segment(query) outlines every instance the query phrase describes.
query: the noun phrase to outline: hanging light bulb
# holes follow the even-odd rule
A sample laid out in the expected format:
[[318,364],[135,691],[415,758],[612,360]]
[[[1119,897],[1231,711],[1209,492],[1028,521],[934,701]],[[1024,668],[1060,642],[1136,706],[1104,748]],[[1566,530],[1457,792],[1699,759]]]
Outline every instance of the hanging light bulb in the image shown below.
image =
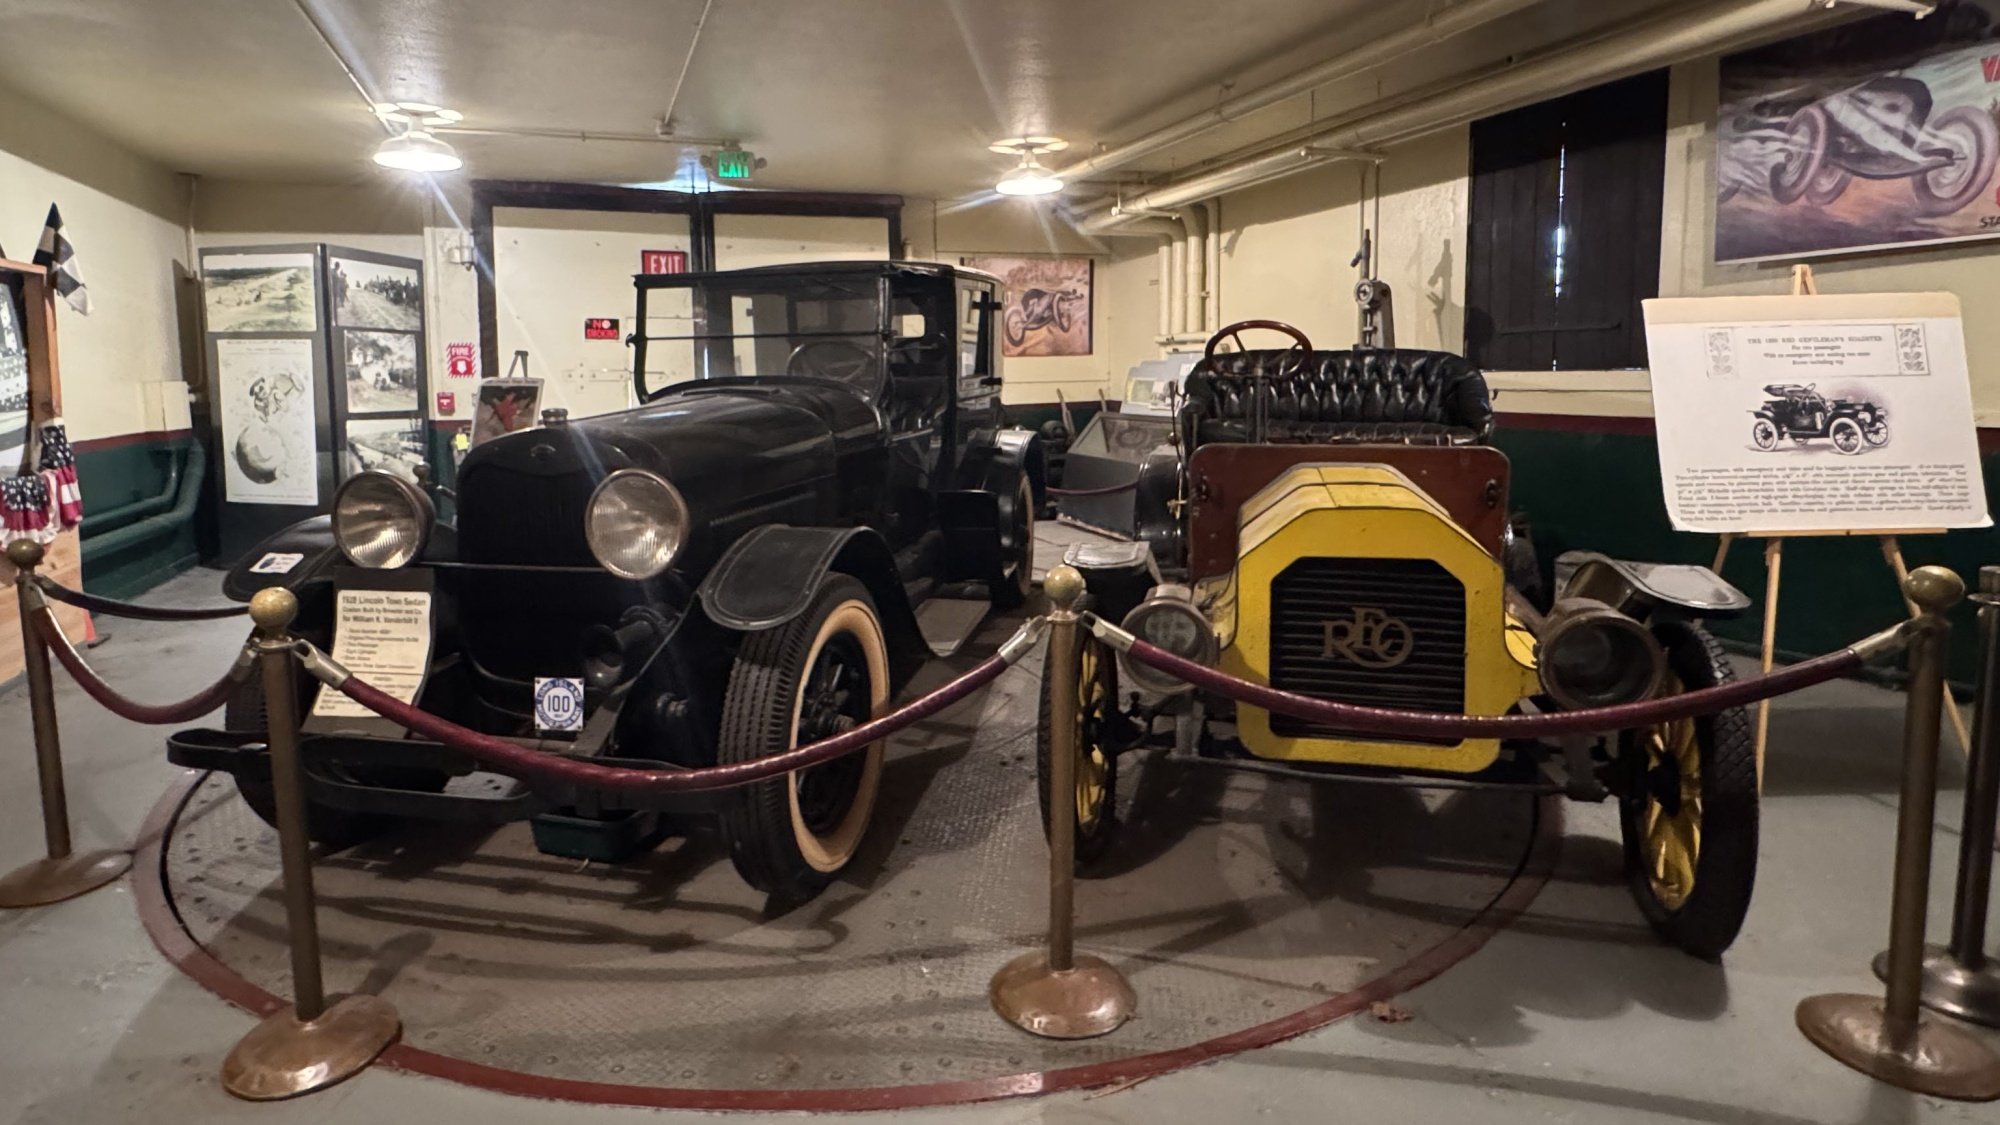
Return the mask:
[[433,173],[456,171],[463,166],[463,161],[453,147],[430,131],[431,126],[454,123],[462,119],[460,114],[434,106],[416,103],[389,103],[376,106],[377,115],[385,121],[403,125],[403,131],[384,140],[373,155],[374,162],[381,166],[402,171]]
[[1062,191],[1065,185],[1063,180],[1039,162],[1037,155],[1059,151],[1067,147],[1067,143],[1055,137],[1032,136],[1012,138],[989,145],[991,151],[1007,154],[1018,154],[1020,159],[1017,165],[1001,177],[995,185],[995,191],[1003,195],[1032,197],[1049,195]]

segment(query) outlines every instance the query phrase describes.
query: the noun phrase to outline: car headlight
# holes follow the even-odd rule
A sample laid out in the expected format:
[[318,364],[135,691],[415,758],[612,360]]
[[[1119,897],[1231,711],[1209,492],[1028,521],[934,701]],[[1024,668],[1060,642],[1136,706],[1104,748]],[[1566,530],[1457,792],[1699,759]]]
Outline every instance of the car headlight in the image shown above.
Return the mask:
[[396,475],[377,470],[363,471],[342,484],[336,493],[332,520],[335,542],[349,561],[362,568],[393,569],[407,565],[422,553],[436,515],[429,497],[416,485]]
[[594,491],[588,503],[585,527],[587,543],[599,564],[618,577],[636,580],[648,579],[665,571],[685,544],[691,526],[687,505],[677,490],[661,476],[642,469],[621,469],[609,475]]
[[[1173,584],[1163,584],[1154,588],[1143,602],[1128,613],[1121,623],[1122,628],[1148,643],[1188,660],[1208,666],[1216,662],[1219,646],[1213,627],[1207,618],[1195,605],[1189,587]],[[1187,682],[1135,661],[1120,660],[1126,676],[1141,689],[1160,694],[1175,694],[1192,688]]]
[[1642,623],[1594,599],[1575,597],[1558,600],[1538,638],[1537,671],[1544,690],[1566,709],[1579,709],[1612,706],[1651,698],[1660,688],[1666,673],[1665,653],[1658,641]]

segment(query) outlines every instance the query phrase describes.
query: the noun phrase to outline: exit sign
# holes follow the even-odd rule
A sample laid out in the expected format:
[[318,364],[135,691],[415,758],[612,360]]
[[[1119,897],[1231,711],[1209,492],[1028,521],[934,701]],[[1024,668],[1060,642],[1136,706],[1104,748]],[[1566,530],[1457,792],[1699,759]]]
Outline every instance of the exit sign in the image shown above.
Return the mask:
[[688,255],[686,251],[678,250],[641,250],[641,273],[650,275],[663,274],[675,274],[687,272]]
[[733,179],[740,180],[749,179],[755,171],[758,162],[754,154],[739,148],[730,147],[718,150],[713,154],[712,169],[714,176],[719,179]]

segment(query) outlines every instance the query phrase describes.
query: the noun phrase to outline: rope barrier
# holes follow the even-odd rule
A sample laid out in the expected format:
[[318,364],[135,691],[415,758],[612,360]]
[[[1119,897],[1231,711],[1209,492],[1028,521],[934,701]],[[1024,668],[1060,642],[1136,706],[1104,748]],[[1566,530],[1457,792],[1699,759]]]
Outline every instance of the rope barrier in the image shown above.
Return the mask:
[[1083,619],[1095,637],[1141,663],[1222,696],[1294,718],[1336,725],[1355,732],[1409,738],[1445,739],[1535,737],[1626,729],[1691,718],[1799,690],[1858,670],[1869,658],[1907,643],[1908,623],[1883,631],[1846,648],[1787,667],[1780,671],[1676,695],[1616,706],[1528,715],[1472,716],[1357,705],[1317,699],[1252,682],[1188,660],[1150,644],[1088,612]]
[[224,676],[188,699],[168,704],[145,704],[130,699],[119,693],[91,669],[63,632],[51,611],[44,605],[30,611],[34,626],[55,658],[90,697],[115,714],[134,722],[161,725],[188,721],[208,713],[224,703],[255,666],[255,651],[247,644]]
[[473,731],[404,703],[363,681],[306,641],[297,642],[302,662],[314,676],[376,714],[425,737],[469,755],[482,766],[520,779],[635,793],[693,792],[737,787],[782,776],[854,753],[957,703],[988,684],[1033,648],[1047,624],[1037,617],[1027,622],[993,655],[961,675],[904,706],[837,735],[755,761],[694,768],[632,769],[530,749],[497,737]]
[[1122,484],[1086,489],[1067,489],[1050,486],[1044,490],[1050,495],[1060,497],[1094,497],[1111,495],[1134,490],[1138,481],[1134,481]]
[[66,588],[44,575],[36,575],[35,582],[48,597],[90,612],[139,620],[162,621],[190,621],[213,620],[243,615],[248,612],[247,604],[206,607],[171,607],[142,605]]

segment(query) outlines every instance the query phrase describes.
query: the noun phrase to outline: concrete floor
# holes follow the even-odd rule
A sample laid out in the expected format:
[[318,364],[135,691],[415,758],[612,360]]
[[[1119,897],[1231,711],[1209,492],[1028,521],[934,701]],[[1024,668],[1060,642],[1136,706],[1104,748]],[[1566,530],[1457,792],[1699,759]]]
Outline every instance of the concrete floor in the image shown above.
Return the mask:
[[[1012,1121],[1207,1123],[1247,1119],[1390,1122],[1814,1122],[1996,1121],[1996,1110],[1906,1095],[1847,1071],[1808,1045],[1792,1028],[1793,1005],[1813,992],[1876,989],[1866,965],[1886,934],[1901,697],[1884,690],[1841,682],[1794,696],[1774,710],[1759,891],[1743,936],[1722,966],[1704,965],[1658,945],[1640,923],[1620,881],[1616,824],[1608,808],[1571,805],[1559,872],[1527,914],[1471,958],[1396,1002],[1414,1017],[1396,1024],[1361,1016],[1289,1042],[1115,1091],[878,1116],[979,1125]],[[398,1073],[375,1071],[325,1093],[278,1106],[236,1103],[217,1087],[218,1063],[252,1021],[164,964],[141,930],[124,884],[64,905],[0,915],[0,1122],[356,1122],[471,1119],[490,1125],[549,1121],[654,1122],[694,1115],[541,1103]],[[108,717],[58,674],[72,810],[80,846],[125,842],[175,772],[164,760],[159,733]],[[241,637],[240,627],[105,622],[109,639],[90,658],[111,681],[141,699],[173,698],[208,682]],[[0,870],[41,854],[24,693],[0,695]],[[1932,933],[1942,933],[1956,842],[1959,770],[1948,748],[1933,891]],[[193,572],[155,591],[158,601],[210,602],[218,596],[215,572]]]

